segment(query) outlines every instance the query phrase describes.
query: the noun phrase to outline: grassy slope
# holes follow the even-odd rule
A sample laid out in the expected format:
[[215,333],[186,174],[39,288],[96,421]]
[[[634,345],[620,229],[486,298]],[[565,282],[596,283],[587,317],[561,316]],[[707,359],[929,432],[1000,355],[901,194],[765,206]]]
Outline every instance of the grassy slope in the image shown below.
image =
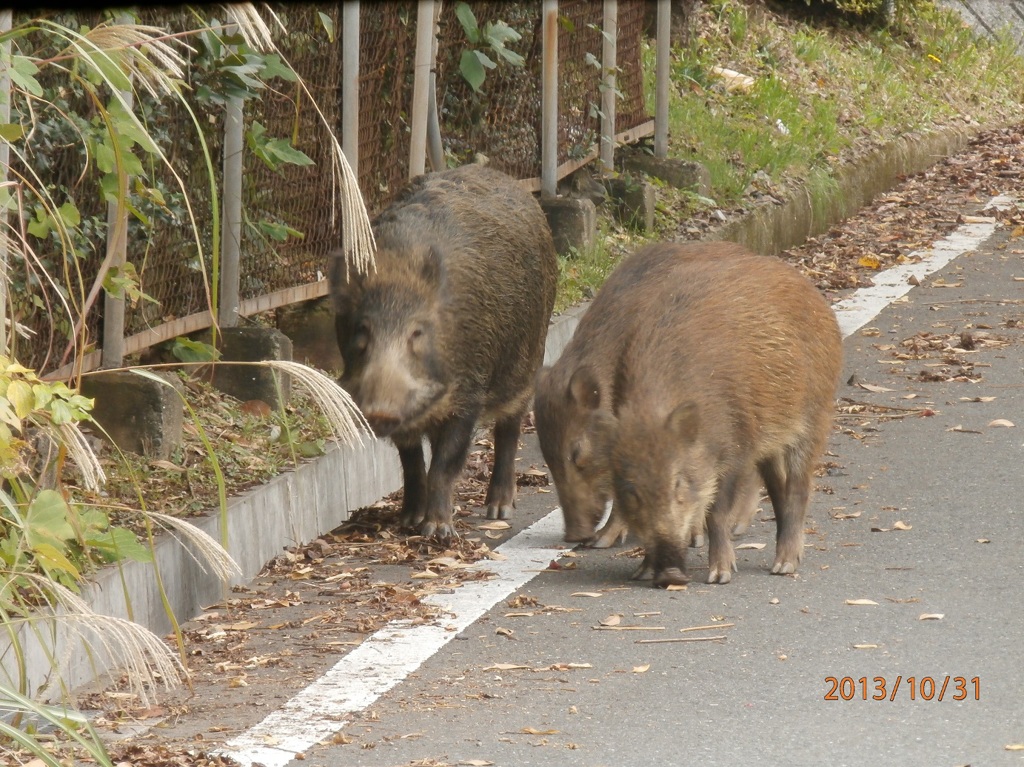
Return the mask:
[[[1011,123],[1024,119],[1024,60],[1015,54],[1011,40],[979,40],[957,15],[924,3],[918,13],[887,30],[853,26],[839,18],[813,18],[801,2],[767,4],[750,0],[708,0],[694,8],[687,44],[673,51],[670,111],[670,155],[703,163],[712,175],[711,199],[660,188],[656,238],[687,237],[688,221],[722,212],[736,213],[767,195],[781,198],[800,186],[827,187],[832,167],[897,136],[954,125]],[[605,242],[593,253],[565,261],[558,308],[576,303],[596,291],[620,254],[643,240],[604,220]],[[729,90],[713,68],[733,70],[754,79],[750,89]],[[647,73],[653,73],[654,48],[647,51]],[[649,81],[650,109],[653,114],[653,80]]]

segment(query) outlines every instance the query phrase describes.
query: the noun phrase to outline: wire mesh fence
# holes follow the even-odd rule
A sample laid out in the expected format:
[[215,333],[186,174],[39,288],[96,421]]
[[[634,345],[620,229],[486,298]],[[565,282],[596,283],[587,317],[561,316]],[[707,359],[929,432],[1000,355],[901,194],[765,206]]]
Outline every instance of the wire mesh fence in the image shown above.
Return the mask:
[[[307,86],[277,78],[245,107],[245,126],[250,131],[258,124],[267,136],[283,138],[314,161],[312,165],[269,168],[252,152],[245,152],[242,182],[241,299],[251,299],[322,281],[328,254],[341,235],[332,202],[337,192],[331,169],[331,143],[339,135],[345,106],[342,102],[341,3],[272,6],[283,28],[273,27],[279,52]],[[174,170],[155,164],[146,167],[146,187],[160,192],[135,201],[142,209],[129,225],[128,257],[147,296],[128,305],[124,330],[129,337],[156,328],[151,337],[170,337],[164,323],[209,311],[214,284],[215,211],[222,186],[224,113],[215,100],[189,102],[193,112],[156,101],[139,90],[137,109]],[[11,179],[33,179],[37,194],[46,189],[56,202],[72,198],[83,216],[72,257],[53,234],[30,239],[37,253],[34,266],[12,270],[12,303],[17,321],[34,332],[14,350],[21,362],[46,374],[68,362],[75,318],[56,308],[68,294],[77,306],[95,280],[106,251],[106,202],[96,192],[96,171],[85,172],[87,150],[76,137],[75,121],[96,120],[96,113],[82,96],[68,91],[52,109],[15,117],[34,126],[36,140],[27,157],[11,162]],[[460,58],[471,45],[451,3],[444,3],[439,20],[436,64],[439,125],[447,164],[459,165],[483,153],[500,169],[522,180],[540,176],[541,72],[541,2],[470,2],[479,27],[501,20],[521,35],[507,46],[523,57],[522,67],[501,60],[475,92],[460,70]],[[417,2],[361,3],[359,46],[359,184],[370,215],[384,209],[409,176]],[[602,3],[568,0],[559,4],[559,164],[594,154],[600,138]],[[617,132],[647,124],[642,71],[644,0],[619,0],[617,48]],[[178,9],[152,8],[141,11],[140,21],[178,34],[196,26],[196,20]],[[90,346],[101,338],[103,301],[90,307],[83,332]],[[97,25],[102,14],[81,12],[59,20],[73,27]],[[193,93],[211,84],[190,72]],[[25,217],[33,215],[32,192],[26,187]],[[193,45],[192,57],[204,55],[201,45]],[[48,285],[43,270],[56,278]]]

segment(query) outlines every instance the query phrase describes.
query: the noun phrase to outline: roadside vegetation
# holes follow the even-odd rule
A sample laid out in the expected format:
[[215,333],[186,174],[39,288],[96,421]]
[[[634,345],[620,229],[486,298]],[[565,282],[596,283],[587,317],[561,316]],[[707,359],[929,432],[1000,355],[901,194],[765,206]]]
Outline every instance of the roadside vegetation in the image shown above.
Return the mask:
[[[823,12],[822,7],[799,2],[765,4],[740,0],[710,0],[695,5],[683,42],[672,50],[669,156],[702,163],[710,172],[711,190],[706,196],[659,186],[655,232],[641,236],[603,216],[601,242],[592,252],[565,259],[557,309],[563,309],[593,294],[623,252],[648,239],[702,237],[710,227],[756,206],[798,194],[829,195],[833,171],[841,164],[899,136],[951,128],[1011,124],[1024,118],[1024,64],[1009,35],[995,39],[979,38],[956,13],[919,1],[898,3],[891,26],[879,26],[874,11],[882,4],[862,1],[837,3],[843,7],[870,11],[863,17]],[[649,113],[654,112],[654,42],[645,51]]]
[[[711,226],[754,206],[797,193],[826,194],[835,167],[896,136],[954,126],[1009,124],[1024,118],[1024,64],[1009,39],[978,40],[955,15],[918,0],[904,4],[890,26],[809,8],[802,2],[769,5],[739,0],[708,0],[695,6],[683,42],[673,50],[669,156],[698,161],[711,172],[711,188],[705,195],[659,186],[655,232],[637,233],[602,213],[599,242],[593,249],[564,258],[557,307],[559,311],[594,295],[621,255],[649,239],[700,237]],[[187,414],[186,441],[168,461],[152,461],[102,448],[89,435],[89,403],[68,388],[42,382],[10,356],[0,356],[0,619],[8,632],[29,621],[34,608],[47,603],[85,622],[96,621],[73,593],[82,577],[101,564],[151,556],[145,543],[161,525],[182,529],[175,521],[222,506],[225,498],[320,453],[338,433],[318,397],[300,394],[281,412],[264,411],[216,393],[195,375],[182,373]],[[91,730],[72,714],[38,706],[14,678],[0,681],[0,752],[18,751],[57,765],[36,737],[40,729],[55,724],[70,731],[98,764],[108,763]],[[154,146],[120,106],[110,103],[106,125],[79,126],[72,131],[91,131],[93,147],[109,146],[106,191],[115,198],[128,196],[125,148]],[[125,626],[112,626],[112,635],[124,638],[123,653],[137,658],[143,694],[186,674],[173,654],[163,653]],[[80,56],[84,82],[105,95],[114,90],[109,62],[88,34],[57,31]],[[81,216],[42,194],[35,229],[71,248],[82,238]],[[50,59],[23,56],[18,84],[36,100],[48,97],[31,67],[42,68]],[[140,209],[159,216],[160,200],[185,208],[186,189],[158,189],[154,184]],[[135,283],[130,272],[112,274],[129,296]],[[653,114],[653,42],[646,52]],[[134,138],[122,146],[110,128],[119,126]],[[2,126],[9,141],[21,139],[10,126]],[[57,279],[67,273],[62,265],[51,267]],[[149,151],[148,162],[161,162],[160,154]],[[60,314],[58,321],[73,324],[74,318]],[[50,628],[34,628],[41,640]],[[142,669],[157,669],[148,679]]]

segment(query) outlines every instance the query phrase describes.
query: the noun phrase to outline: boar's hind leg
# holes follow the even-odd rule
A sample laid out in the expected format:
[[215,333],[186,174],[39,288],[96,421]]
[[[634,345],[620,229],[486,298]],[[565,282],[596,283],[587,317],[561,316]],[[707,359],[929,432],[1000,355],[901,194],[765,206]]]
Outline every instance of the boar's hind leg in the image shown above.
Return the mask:
[[810,468],[805,461],[794,461],[795,465],[788,465],[792,456],[780,455],[765,461],[761,468],[764,481],[774,508],[777,529],[776,540],[776,557],[770,572],[774,574],[790,574],[795,572],[802,557],[804,537],[804,523],[809,496],[811,476]]
[[424,521],[427,476],[425,468],[423,447],[421,441],[417,441],[414,445],[400,446],[398,450],[403,472],[403,501],[400,522],[401,526],[414,529]]
[[488,519],[506,519],[510,517],[515,504],[515,460],[518,448],[518,441],[521,429],[521,413],[496,420],[494,431],[494,464],[485,501]]
[[457,415],[444,422],[431,436],[431,460],[426,483],[426,498],[424,520],[420,529],[421,535],[427,538],[433,537],[440,540],[449,540],[457,536],[452,520],[453,486],[464,467],[476,422],[477,413]]

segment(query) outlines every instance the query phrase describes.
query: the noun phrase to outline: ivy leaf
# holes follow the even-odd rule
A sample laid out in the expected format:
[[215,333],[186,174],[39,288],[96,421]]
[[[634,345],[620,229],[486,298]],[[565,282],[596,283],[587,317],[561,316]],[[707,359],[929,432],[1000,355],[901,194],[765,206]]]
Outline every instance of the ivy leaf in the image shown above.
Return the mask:
[[264,79],[268,79],[276,77],[290,82],[297,81],[297,76],[293,69],[285,64],[279,56],[275,54],[264,56],[264,66],[261,75]]
[[23,126],[19,124],[0,124],[0,139],[10,142],[16,141],[24,136],[25,130]]
[[170,350],[174,357],[183,362],[190,363],[216,361],[219,357],[219,351],[211,345],[196,341],[183,337],[177,337]]
[[31,413],[35,406],[36,402],[36,398],[31,386],[27,382],[20,380],[13,380],[7,388],[6,397],[13,407],[16,415],[19,419],[24,419]]
[[26,531],[30,545],[34,550],[38,548],[34,542],[40,538],[60,543],[66,541],[75,539],[75,531],[67,519],[70,508],[62,496],[56,490],[44,489],[30,503],[26,516]]
[[86,539],[85,543],[95,550],[103,554],[108,561],[117,561],[128,559],[140,562],[151,562],[153,559],[151,550],[142,544],[134,533],[126,528],[112,527],[109,531]]
[[[455,9],[456,15],[470,43],[478,45],[481,41],[481,35],[476,18],[467,2],[457,2]],[[466,52],[462,52],[464,57]]]
[[35,63],[26,57],[17,55],[12,57],[11,66],[9,71],[12,80],[18,87],[27,91],[31,94],[37,97],[42,97],[44,93],[43,89],[35,77],[39,70]]
[[68,575],[75,579],[79,578],[80,574],[78,569],[64,554],[51,544],[45,542],[41,542],[31,548],[36,561],[50,576],[62,574]]
[[329,42],[333,43],[335,39],[335,30],[333,18],[322,12],[318,12],[319,18],[327,33]]

